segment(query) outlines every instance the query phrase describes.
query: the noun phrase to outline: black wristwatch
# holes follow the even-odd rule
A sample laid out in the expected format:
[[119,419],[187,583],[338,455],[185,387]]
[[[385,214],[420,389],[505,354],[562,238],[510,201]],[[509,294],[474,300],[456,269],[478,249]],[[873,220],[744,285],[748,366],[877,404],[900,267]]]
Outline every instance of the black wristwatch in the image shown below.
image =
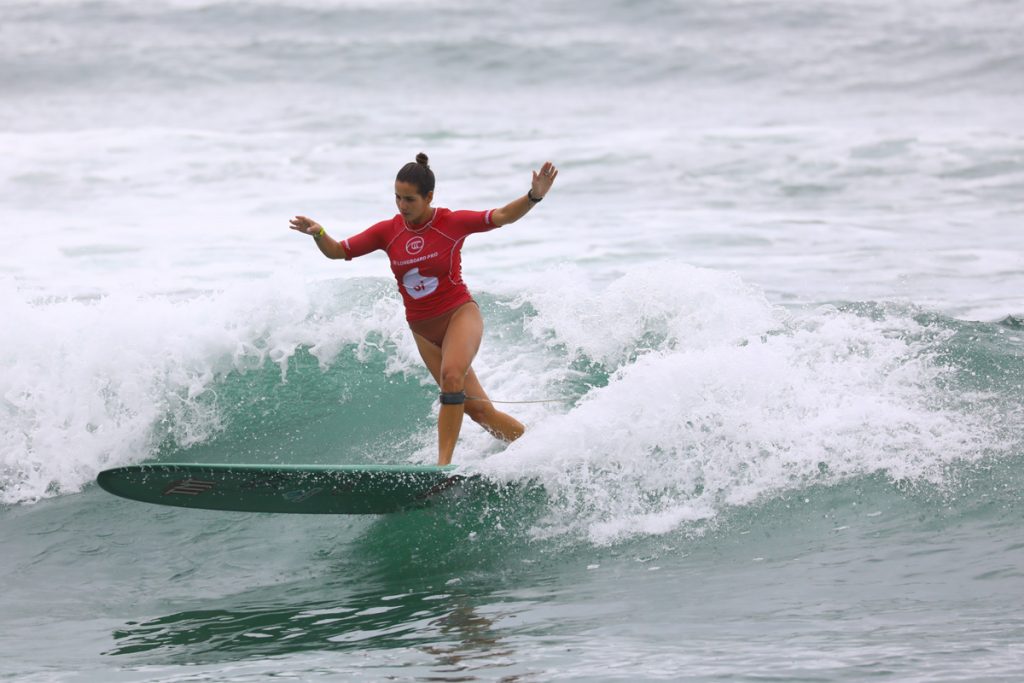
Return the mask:
[[544,197],[534,197],[532,194],[532,187],[528,191],[527,196],[530,201],[535,204],[541,202]]

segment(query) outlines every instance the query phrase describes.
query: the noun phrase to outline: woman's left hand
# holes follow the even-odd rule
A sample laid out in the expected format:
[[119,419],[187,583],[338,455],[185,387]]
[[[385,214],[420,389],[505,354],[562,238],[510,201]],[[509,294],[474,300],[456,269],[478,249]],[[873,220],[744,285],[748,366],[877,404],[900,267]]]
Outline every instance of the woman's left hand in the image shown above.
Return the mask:
[[538,199],[544,197],[551,188],[554,181],[557,176],[558,172],[557,168],[549,161],[544,163],[539,172],[535,171],[533,173],[531,188],[531,194]]

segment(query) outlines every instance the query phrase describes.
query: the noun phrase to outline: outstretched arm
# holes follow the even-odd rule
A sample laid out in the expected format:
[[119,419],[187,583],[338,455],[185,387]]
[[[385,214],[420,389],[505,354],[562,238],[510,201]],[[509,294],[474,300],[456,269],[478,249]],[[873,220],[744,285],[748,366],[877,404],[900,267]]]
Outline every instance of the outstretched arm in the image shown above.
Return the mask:
[[320,224],[313,220],[304,216],[297,216],[290,221],[291,229],[313,236],[315,242],[322,253],[327,257],[333,259],[346,259],[347,255],[343,246],[328,235]]
[[549,192],[558,172],[557,168],[550,162],[545,162],[539,172],[533,171],[531,187],[527,194],[520,197],[503,207],[495,210],[492,214],[492,220],[496,226],[500,226],[512,223],[520,219]]

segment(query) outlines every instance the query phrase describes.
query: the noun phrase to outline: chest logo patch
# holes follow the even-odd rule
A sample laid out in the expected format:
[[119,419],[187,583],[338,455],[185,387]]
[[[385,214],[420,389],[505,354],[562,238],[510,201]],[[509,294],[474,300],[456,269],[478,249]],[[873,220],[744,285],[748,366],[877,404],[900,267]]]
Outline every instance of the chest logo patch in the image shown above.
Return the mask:
[[419,268],[413,268],[405,273],[403,277],[403,285],[408,294],[414,299],[420,299],[436,291],[439,283],[438,278],[426,276],[419,272]]
[[419,236],[414,236],[407,241],[405,245],[406,252],[411,255],[415,255],[423,250],[425,243],[424,239]]

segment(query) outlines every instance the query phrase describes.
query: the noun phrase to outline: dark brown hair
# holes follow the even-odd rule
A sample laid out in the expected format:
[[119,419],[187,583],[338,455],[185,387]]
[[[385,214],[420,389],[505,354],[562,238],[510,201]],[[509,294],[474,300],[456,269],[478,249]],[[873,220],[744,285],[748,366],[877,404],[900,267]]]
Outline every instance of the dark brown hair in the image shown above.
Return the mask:
[[396,182],[403,182],[411,184],[415,186],[421,196],[425,197],[435,189],[435,178],[433,172],[429,166],[429,160],[427,155],[421,152],[416,157],[416,161],[408,163],[401,168],[396,177]]

